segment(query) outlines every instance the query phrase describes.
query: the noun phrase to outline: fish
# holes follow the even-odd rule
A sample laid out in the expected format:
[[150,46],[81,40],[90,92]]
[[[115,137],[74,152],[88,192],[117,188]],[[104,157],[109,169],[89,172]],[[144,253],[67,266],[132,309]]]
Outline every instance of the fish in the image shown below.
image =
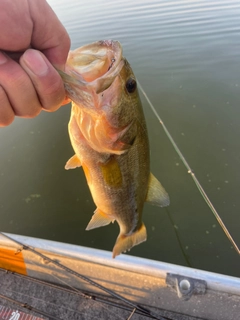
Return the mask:
[[112,258],[124,252],[128,251],[133,247],[147,240],[147,231],[142,219],[143,206],[146,201],[161,207],[168,206],[170,202],[168,194],[156,177],[150,171],[150,155],[149,142],[146,123],[141,102],[138,91],[136,78],[130,65],[127,60],[122,54],[122,46],[117,40],[102,40],[81,47],[69,52],[65,72],[59,71],[64,83],[67,96],[72,102],[71,114],[68,127],[70,139],[75,154],[66,162],[65,169],[73,169],[82,166],[96,209],[86,228],[88,230],[105,226],[115,221],[119,224],[120,231],[113,249]]

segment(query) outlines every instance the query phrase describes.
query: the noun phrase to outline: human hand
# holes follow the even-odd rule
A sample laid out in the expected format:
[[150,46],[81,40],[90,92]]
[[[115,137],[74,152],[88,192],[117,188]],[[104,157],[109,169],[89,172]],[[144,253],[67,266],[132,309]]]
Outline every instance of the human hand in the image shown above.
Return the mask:
[[65,92],[62,80],[58,73],[53,66],[63,70],[66,61],[70,46],[70,39],[65,29],[51,8],[45,0],[0,0],[0,104],[0,126],[5,126],[10,124],[16,116],[31,118],[39,114],[42,109],[49,111],[55,111],[62,105],[65,97]]

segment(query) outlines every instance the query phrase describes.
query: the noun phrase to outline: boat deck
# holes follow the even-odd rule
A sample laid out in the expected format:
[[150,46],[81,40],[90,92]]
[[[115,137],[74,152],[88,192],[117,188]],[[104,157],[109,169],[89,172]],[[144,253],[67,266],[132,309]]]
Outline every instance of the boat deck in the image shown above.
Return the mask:
[[[0,269],[0,320],[4,319],[21,320],[36,320],[59,319],[69,320],[92,319],[102,319],[106,320],[111,319],[130,319],[135,320],[154,319],[191,320],[198,319],[192,317],[157,309],[151,308],[151,311],[157,317],[143,315],[139,314],[139,310],[134,312],[134,308],[128,306],[113,298],[97,294],[84,293],[79,290],[70,289],[25,276],[10,272]],[[149,311],[150,308],[146,306]]]

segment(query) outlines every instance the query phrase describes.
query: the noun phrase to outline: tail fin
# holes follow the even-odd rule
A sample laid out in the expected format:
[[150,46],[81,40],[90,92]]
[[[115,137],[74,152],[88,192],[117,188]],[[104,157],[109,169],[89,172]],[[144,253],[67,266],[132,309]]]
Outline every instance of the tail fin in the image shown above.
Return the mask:
[[141,227],[133,233],[131,235],[127,235],[119,234],[119,235],[116,241],[115,245],[113,249],[113,253],[112,257],[115,258],[116,256],[121,254],[121,253],[131,249],[132,247],[141,243],[142,242],[146,241],[147,237],[147,234],[145,225],[142,223]]

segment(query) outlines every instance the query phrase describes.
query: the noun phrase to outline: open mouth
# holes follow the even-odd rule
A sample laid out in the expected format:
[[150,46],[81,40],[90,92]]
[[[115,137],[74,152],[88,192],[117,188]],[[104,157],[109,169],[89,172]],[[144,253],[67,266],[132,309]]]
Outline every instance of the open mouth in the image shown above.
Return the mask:
[[114,76],[115,72],[115,69],[119,69],[118,67],[121,61],[122,57],[122,49],[120,44],[118,41],[108,40],[103,40],[84,46],[69,53],[67,65],[70,72],[74,71],[74,73],[81,77],[82,80],[89,83],[94,81],[105,76]]
[[69,98],[77,104],[83,105],[87,108],[92,108],[97,94],[101,93],[111,86],[116,78],[120,73],[125,61],[122,55],[122,49],[121,45],[118,41],[108,40],[104,40],[89,44],[72,51],[70,51],[64,73],[60,69],[58,71],[62,78],[64,83],[65,89]]

